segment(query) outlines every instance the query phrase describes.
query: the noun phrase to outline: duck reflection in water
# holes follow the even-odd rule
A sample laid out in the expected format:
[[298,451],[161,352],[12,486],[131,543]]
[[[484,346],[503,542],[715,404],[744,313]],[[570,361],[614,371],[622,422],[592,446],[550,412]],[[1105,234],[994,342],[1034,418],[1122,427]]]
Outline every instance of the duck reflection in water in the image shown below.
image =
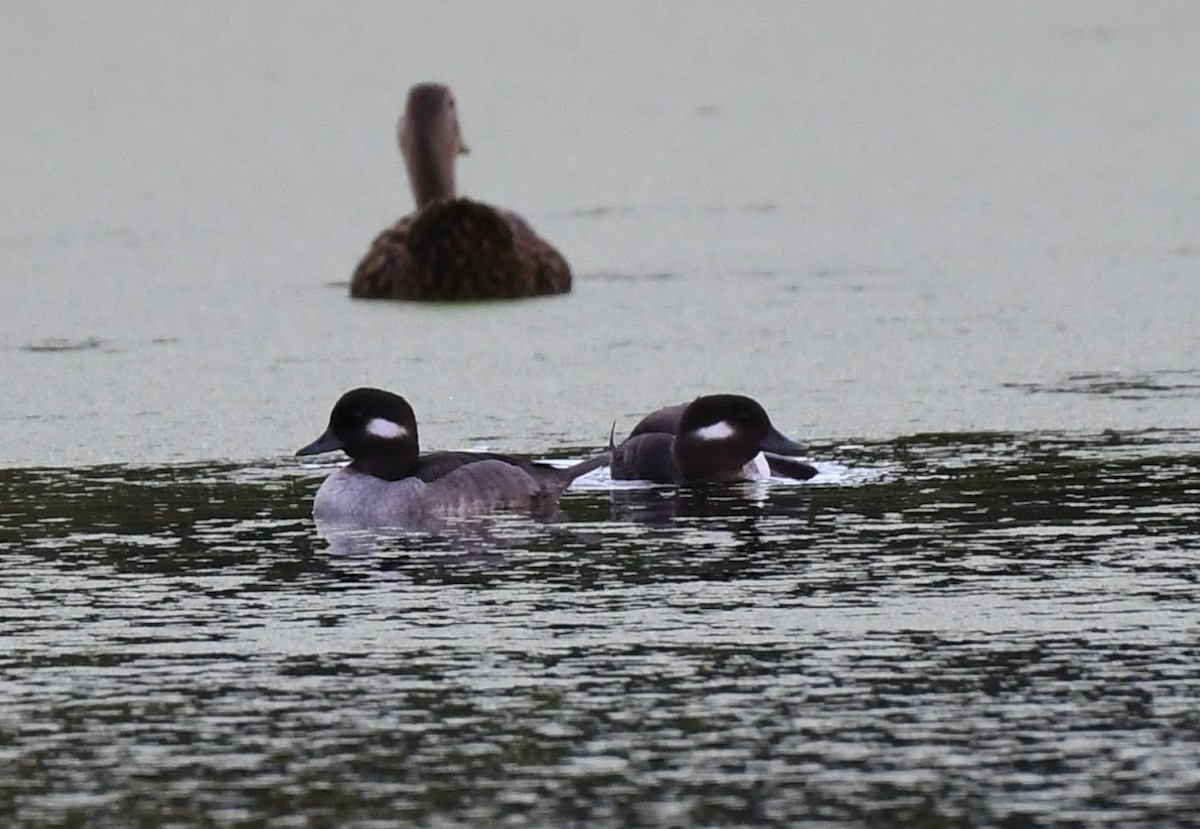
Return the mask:
[[610,492],[610,512],[613,519],[651,525],[667,524],[677,519],[759,519],[774,516],[798,517],[808,510],[809,494],[793,486],[770,490],[764,482],[733,482],[716,484],[709,483],[674,487],[621,487]]
[[315,519],[317,534],[327,543],[330,554],[349,557],[395,553],[410,557],[416,555],[426,562],[458,566],[465,563],[496,564],[504,561],[507,553],[549,546],[569,546],[576,549],[595,546],[596,539],[574,531],[569,525],[557,523],[566,517],[561,511],[556,510],[548,514],[519,515],[511,513],[495,513],[473,516],[428,516],[405,526],[372,526],[352,521]]

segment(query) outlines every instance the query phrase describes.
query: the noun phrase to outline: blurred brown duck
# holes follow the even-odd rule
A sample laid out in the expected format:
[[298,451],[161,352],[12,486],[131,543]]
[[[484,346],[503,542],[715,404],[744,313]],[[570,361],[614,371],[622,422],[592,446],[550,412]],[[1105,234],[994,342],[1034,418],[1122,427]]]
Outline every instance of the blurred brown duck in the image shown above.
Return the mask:
[[568,292],[571,286],[570,268],[560,252],[539,237],[518,214],[455,195],[455,156],[468,150],[463,143],[451,90],[443,84],[423,83],[411,87],[398,127],[398,137],[417,209],[380,234],[354,272],[349,293],[354,297],[435,300],[510,298]]

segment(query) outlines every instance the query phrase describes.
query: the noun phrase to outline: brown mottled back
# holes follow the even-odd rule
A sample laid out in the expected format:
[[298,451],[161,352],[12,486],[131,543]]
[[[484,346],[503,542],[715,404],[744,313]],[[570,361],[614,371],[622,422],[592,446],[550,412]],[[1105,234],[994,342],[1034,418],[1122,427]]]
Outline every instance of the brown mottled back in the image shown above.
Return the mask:
[[356,297],[419,300],[444,300],[512,298],[568,292],[571,286],[571,270],[560,253],[534,233],[519,216],[479,202],[461,198],[431,203],[379,235],[357,268],[351,282],[351,295]]

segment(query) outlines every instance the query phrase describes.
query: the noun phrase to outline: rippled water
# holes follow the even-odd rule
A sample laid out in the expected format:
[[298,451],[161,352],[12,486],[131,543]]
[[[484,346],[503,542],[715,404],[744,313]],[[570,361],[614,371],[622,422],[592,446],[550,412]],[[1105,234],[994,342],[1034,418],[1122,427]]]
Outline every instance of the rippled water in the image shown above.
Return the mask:
[[3,483],[0,693],[0,819],[7,825],[469,825],[1140,826],[1185,825],[1200,809],[1200,646],[1196,633],[1196,555],[1200,540],[1200,432],[925,435],[869,444],[814,446],[824,469],[816,484],[749,486],[698,493],[619,488],[594,475],[564,498],[564,520],[546,525],[509,516],[439,536],[380,537],[350,556],[331,551],[306,514],[323,470],[287,464],[4,470]]

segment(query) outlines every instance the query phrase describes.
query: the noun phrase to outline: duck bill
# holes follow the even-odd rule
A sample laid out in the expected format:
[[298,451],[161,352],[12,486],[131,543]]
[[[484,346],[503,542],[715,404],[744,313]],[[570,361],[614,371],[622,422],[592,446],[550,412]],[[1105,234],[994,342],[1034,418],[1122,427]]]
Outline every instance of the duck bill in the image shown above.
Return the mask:
[[804,453],[808,450],[806,446],[790,439],[773,427],[759,445],[760,450],[783,455],[796,455]]
[[771,473],[775,477],[789,478],[795,480],[808,480],[819,474],[819,470],[811,464],[795,458],[771,453],[765,453],[765,457]]
[[326,430],[323,434],[314,441],[296,452],[296,456],[306,456],[324,453],[338,450],[344,448],[343,444],[339,439],[334,436],[330,430]]

